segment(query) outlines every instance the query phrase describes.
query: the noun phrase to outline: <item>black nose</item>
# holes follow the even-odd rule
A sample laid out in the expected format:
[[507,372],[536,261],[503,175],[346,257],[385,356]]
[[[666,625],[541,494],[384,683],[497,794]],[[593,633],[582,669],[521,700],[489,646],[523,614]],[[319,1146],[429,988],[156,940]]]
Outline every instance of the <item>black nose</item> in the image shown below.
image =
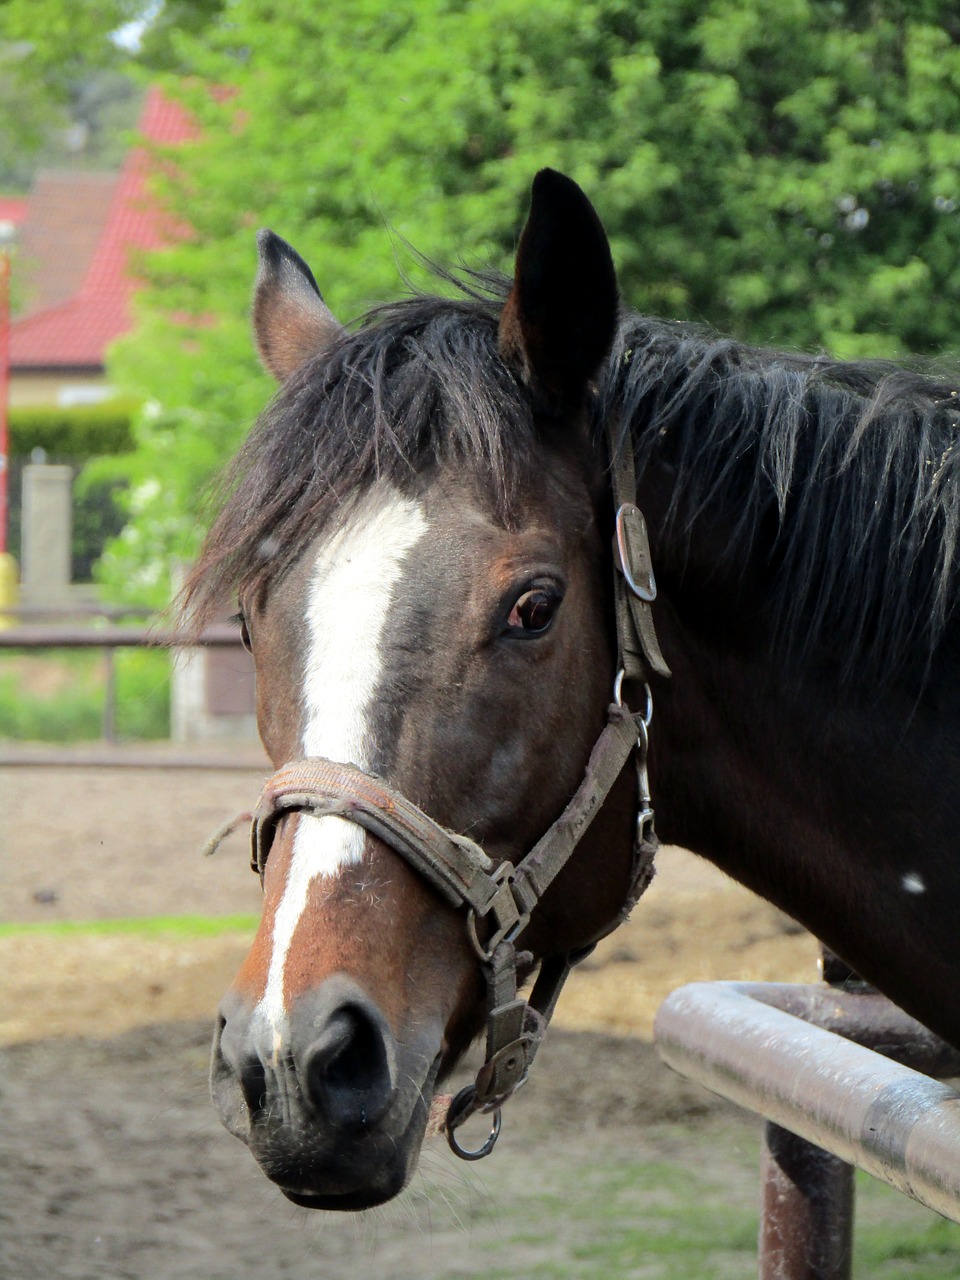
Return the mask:
[[361,1130],[378,1122],[389,1108],[397,1089],[397,1044],[383,1013],[357,983],[343,975],[334,975],[313,991],[298,998],[279,1026],[267,1025],[260,1013],[229,995],[222,1004],[218,1033],[215,1038],[212,1077],[213,1091],[228,1128],[239,1136],[249,1135],[251,1121],[295,1125],[299,1114],[312,1113],[337,1130]]
[[301,1024],[305,1013],[314,1034],[301,1053],[296,1053],[297,1073],[306,1102],[337,1128],[361,1128],[377,1123],[389,1106],[396,1088],[396,1049],[394,1039],[379,1009],[363,993],[355,992],[345,998],[324,1016],[310,1015],[309,1008],[296,1013]]

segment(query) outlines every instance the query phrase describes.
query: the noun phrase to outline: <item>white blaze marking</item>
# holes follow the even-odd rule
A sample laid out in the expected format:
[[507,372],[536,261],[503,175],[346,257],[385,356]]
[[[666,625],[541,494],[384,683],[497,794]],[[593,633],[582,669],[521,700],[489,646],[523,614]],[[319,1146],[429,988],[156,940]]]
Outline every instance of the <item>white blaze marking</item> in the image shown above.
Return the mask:
[[[307,645],[303,694],[304,726],[301,743],[303,756],[321,756],[369,770],[373,746],[369,718],[370,703],[382,675],[380,645],[394,589],[401,577],[404,559],[427,530],[427,522],[421,506],[386,486],[377,486],[347,512],[343,526],[317,553],[306,605]],[[275,916],[271,959],[261,1011],[275,1028],[282,1016],[284,972],[293,935],[305,908],[311,883],[318,877],[335,875],[341,867],[358,862],[362,856],[365,832],[355,824],[337,817],[316,818],[300,815],[286,884]]]
[[926,892],[926,887],[922,878],[916,872],[910,872],[903,875],[901,882],[903,890],[912,894],[920,894]]

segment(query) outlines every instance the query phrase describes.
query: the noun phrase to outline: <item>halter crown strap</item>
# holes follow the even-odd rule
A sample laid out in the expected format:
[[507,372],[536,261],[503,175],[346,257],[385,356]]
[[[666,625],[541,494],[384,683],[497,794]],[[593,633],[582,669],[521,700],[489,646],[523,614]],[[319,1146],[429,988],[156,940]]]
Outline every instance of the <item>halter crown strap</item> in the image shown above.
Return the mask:
[[650,673],[669,678],[671,673],[660,648],[654,624],[651,606],[657,595],[657,589],[645,520],[636,503],[636,482],[632,440],[617,441],[617,424],[612,418],[608,427],[608,448],[611,461],[611,479],[616,517],[614,545],[614,592],[619,662],[627,680],[645,680]]

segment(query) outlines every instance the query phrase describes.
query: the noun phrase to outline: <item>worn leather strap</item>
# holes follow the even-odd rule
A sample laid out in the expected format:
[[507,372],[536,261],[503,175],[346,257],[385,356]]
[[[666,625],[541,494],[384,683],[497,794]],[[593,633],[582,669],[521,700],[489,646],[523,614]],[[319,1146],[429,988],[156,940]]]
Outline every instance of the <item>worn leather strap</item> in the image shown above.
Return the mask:
[[457,906],[465,902],[480,912],[486,908],[491,896],[490,874],[496,865],[475,842],[446,830],[386,782],[350,764],[313,757],[285,763],[265,784],[254,814],[251,836],[251,866],[262,876],[278,822],[287,812],[304,811],[316,816],[337,816],[348,819],[377,835],[416,865],[446,899]]
[[616,523],[614,541],[614,590],[619,662],[627,681],[647,680],[650,674],[668,678],[671,673],[659,646],[651,607],[657,591],[645,519],[636,505],[636,479],[632,443],[629,438],[619,443],[617,423],[611,418],[607,430]]
[[611,703],[607,710],[608,723],[591,752],[582,783],[560,816],[518,865],[513,875],[515,895],[528,911],[542,896],[569,859],[636,748],[642,730],[639,719],[626,707]]
[[[472,1113],[497,1107],[525,1080],[564,982],[575,960],[568,955],[545,958],[529,1001],[518,998],[517,958],[513,942],[529,921],[531,911],[568,862],[640,742],[646,742],[645,724],[625,707],[612,703],[608,708],[608,722],[591,753],[582,782],[559,818],[516,866],[508,862],[495,864],[477,843],[442,827],[393,787],[352,765],[314,757],[288,763],[267,780],[251,823],[252,865],[262,878],[277,826],[284,814],[302,812],[315,816],[338,816],[357,823],[392,847],[454,906],[467,906],[470,936],[486,973],[488,991],[487,1054],[474,1084],[460,1096],[452,1115],[459,1125]],[[642,868],[635,866],[629,899],[631,905],[652,873],[652,845]]]
[[455,907],[466,905],[472,913],[472,935],[481,958],[488,962],[500,941],[515,938],[529,920],[530,911],[565,865],[636,747],[641,725],[625,707],[609,705],[608,722],[593,749],[582,781],[568,805],[537,844],[515,867],[511,862],[495,863],[476,842],[442,827],[393,787],[355,766],[318,757],[289,762],[266,782],[253,815],[251,834],[251,865],[262,878],[277,825],[286,812],[305,812],[313,816],[338,816],[354,822],[376,835],[408,861]]

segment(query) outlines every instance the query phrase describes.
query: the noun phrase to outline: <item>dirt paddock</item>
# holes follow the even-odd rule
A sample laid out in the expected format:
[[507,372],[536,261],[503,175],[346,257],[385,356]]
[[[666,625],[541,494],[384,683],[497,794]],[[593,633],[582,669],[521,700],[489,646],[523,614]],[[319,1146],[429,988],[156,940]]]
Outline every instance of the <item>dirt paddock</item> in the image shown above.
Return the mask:
[[[787,919],[690,855],[666,849],[654,884],[628,927],[612,937],[572,980],[530,1084],[511,1105],[498,1152],[481,1166],[467,1168],[438,1145],[427,1152],[419,1178],[396,1206],[361,1216],[318,1215],[294,1209],[263,1179],[242,1147],[221,1130],[206,1093],[206,1060],[212,1015],[250,940],[240,931],[212,937],[23,933],[1,936],[0,1071],[0,1275],[13,1280],[54,1277],[209,1280],[272,1277],[599,1275],[581,1258],[584,1226],[555,1204],[555,1225],[534,1240],[530,1226],[560,1192],[583,1194],[590,1181],[643,1161],[699,1161],[721,1131],[738,1156],[726,1162],[712,1157],[713,1180],[755,1198],[754,1126],[661,1067],[649,1043],[653,1012],[667,990],[685,981],[720,977],[808,981],[815,975],[815,943]],[[10,767],[0,770],[0,920],[25,923],[257,911],[259,890],[239,834],[206,862],[196,852],[222,818],[249,806],[262,777],[260,771]],[[640,1174],[616,1192],[636,1219],[657,1202],[640,1196]],[[731,1275],[750,1273],[750,1257],[731,1254]],[[621,1274],[673,1275],[639,1268]]]

